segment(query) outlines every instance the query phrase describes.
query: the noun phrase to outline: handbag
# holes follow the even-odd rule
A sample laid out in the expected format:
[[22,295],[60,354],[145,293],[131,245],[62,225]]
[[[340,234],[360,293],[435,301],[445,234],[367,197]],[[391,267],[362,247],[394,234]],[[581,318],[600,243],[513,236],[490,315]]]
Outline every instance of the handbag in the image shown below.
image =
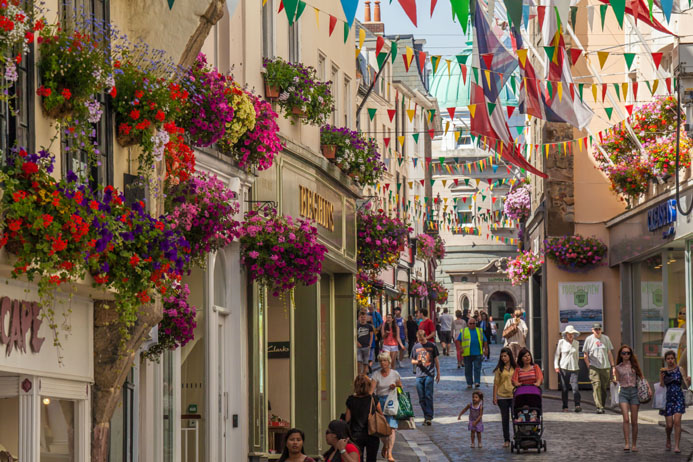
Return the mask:
[[639,401],[641,404],[645,404],[649,402],[652,398],[652,394],[650,390],[649,385],[647,381],[644,377],[637,377],[636,382],[637,392]]
[[502,336],[507,339],[517,334],[518,330],[517,324],[514,323],[504,329]]
[[410,419],[414,417],[414,413],[409,393],[404,391],[400,388],[398,388],[398,396],[399,408],[396,417],[397,420],[405,420]]
[[612,407],[618,407],[619,405],[619,398],[620,386],[615,382],[611,382],[610,385],[610,393],[611,403]]
[[653,409],[657,409],[664,410],[666,406],[666,387],[662,386],[658,383],[654,383],[654,397],[652,405]]
[[383,414],[389,416],[397,416],[399,409],[399,402],[398,398],[397,389],[391,390],[388,395],[385,401],[385,406],[383,410]]
[[368,419],[368,433],[370,436],[381,437],[386,437],[390,436],[391,432],[391,428],[388,423],[384,415],[376,410],[377,411],[373,412],[373,399],[371,396],[371,400]]
[[687,388],[685,388],[685,384],[682,384],[683,393],[684,397],[684,403],[685,407],[693,406],[693,391]]

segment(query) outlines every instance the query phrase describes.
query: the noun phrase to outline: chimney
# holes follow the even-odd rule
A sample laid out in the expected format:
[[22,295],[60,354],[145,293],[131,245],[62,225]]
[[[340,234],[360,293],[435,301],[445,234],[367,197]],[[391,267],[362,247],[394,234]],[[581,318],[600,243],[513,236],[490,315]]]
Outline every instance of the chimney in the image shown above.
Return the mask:
[[364,22],[363,26],[367,29],[372,33],[376,35],[384,35],[384,25],[381,20],[380,4],[380,0],[374,0],[374,7],[373,22],[371,19],[370,1],[365,1],[365,15]]

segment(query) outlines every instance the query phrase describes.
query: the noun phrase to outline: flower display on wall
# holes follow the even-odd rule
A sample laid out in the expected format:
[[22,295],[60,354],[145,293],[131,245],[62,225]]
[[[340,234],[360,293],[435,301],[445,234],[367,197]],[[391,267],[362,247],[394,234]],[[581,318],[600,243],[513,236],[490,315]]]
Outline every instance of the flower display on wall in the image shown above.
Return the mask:
[[428,295],[428,288],[426,283],[422,281],[417,279],[413,279],[410,284],[409,293],[411,297],[418,298],[426,298]]
[[504,213],[508,218],[519,221],[524,221],[529,217],[531,204],[530,190],[528,185],[524,185],[519,187],[512,189],[508,193],[505,198],[504,205]]
[[435,242],[434,253],[433,255],[435,260],[442,261],[446,254],[446,249],[445,244],[439,234],[435,238]]
[[319,243],[317,229],[309,221],[301,219],[296,220],[289,216],[277,215],[275,210],[253,211],[247,213],[240,229],[240,237],[242,261],[247,267],[250,281],[256,281],[270,290],[275,297],[292,289],[298,284],[311,285],[316,282],[322,269],[322,263],[327,252],[326,247]]
[[399,256],[400,251],[412,229],[398,218],[391,218],[386,215],[383,210],[373,211],[368,210],[357,212],[357,242],[358,251],[357,260],[359,270],[369,274],[376,274],[396,261]]
[[376,184],[382,177],[385,171],[385,166],[382,162],[377,143],[371,139],[367,140],[359,133],[344,127],[336,127],[324,124],[321,128],[321,145],[336,145],[336,153],[333,161],[341,170],[363,186]]
[[172,289],[172,294],[163,298],[163,318],[158,327],[158,333],[157,342],[144,353],[148,360],[157,361],[162,353],[168,350],[174,350],[185,345],[190,341],[194,339],[194,330],[197,324],[195,320],[196,314],[196,307],[189,304],[188,299],[190,292],[189,288],[187,284],[176,284]]
[[530,277],[543,265],[544,261],[542,257],[533,253],[530,251],[523,251],[514,258],[506,260],[506,267],[504,271],[510,280],[512,285],[520,285],[529,280]]
[[545,255],[555,262],[561,268],[567,270],[586,270],[606,263],[607,247],[603,242],[594,237],[584,237],[580,235],[568,235],[570,236],[552,237],[544,241]]
[[427,260],[433,259],[435,257],[436,247],[436,239],[431,236],[427,234],[422,233],[417,236],[417,255],[420,259]]
[[441,284],[436,281],[428,281],[426,282],[428,294],[429,299],[440,305],[447,303],[448,299],[448,290]]

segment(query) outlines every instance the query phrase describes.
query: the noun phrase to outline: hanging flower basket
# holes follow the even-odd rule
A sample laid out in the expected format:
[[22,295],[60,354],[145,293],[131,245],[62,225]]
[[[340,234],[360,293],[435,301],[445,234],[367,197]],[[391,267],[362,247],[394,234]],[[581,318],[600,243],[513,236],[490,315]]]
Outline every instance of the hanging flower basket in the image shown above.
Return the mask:
[[558,267],[566,271],[575,272],[585,272],[602,265],[606,263],[607,247],[603,242],[594,237],[584,237],[580,235],[572,235],[568,236],[554,237],[545,240],[545,255],[557,264]]
[[426,298],[428,295],[428,288],[425,282],[421,281],[417,279],[413,279],[410,285],[409,295],[414,298]]
[[291,110],[291,114],[296,117],[300,118],[304,118],[306,115],[306,111],[304,110],[300,107],[292,107]]
[[376,276],[381,270],[397,261],[400,253],[399,249],[404,242],[412,228],[397,218],[389,218],[382,210],[374,211],[358,211],[357,222],[357,241],[358,253],[357,260],[359,271]]
[[265,80],[264,84],[265,90],[265,97],[270,100],[278,98],[280,93],[279,86],[270,84],[267,81],[265,76]]
[[385,165],[381,162],[377,144],[373,139],[365,139],[362,134],[345,127],[337,127],[329,125],[323,125],[320,131],[321,145],[336,145],[334,162],[342,171],[362,186],[375,185],[382,177],[385,171]]
[[428,296],[429,300],[433,301],[437,304],[441,305],[447,303],[448,299],[448,292],[446,288],[441,284],[436,281],[427,281]]
[[531,276],[543,265],[544,261],[540,256],[528,251],[524,251],[514,258],[506,261],[506,267],[504,271],[507,276],[511,281],[511,285],[520,285],[528,281]]
[[337,149],[336,145],[321,145],[321,151],[323,156],[328,159],[333,159],[335,158],[336,150]]

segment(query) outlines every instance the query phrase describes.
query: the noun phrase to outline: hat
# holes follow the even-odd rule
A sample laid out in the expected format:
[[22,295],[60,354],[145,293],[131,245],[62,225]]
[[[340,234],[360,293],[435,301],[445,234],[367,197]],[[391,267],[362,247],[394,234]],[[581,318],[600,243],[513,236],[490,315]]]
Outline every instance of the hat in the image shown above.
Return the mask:
[[592,325],[592,329],[602,329],[602,324],[598,322]]
[[570,334],[580,335],[580,332],[575,329],[572,325],[567,325],[562,333],[563,334],[569,333]]

